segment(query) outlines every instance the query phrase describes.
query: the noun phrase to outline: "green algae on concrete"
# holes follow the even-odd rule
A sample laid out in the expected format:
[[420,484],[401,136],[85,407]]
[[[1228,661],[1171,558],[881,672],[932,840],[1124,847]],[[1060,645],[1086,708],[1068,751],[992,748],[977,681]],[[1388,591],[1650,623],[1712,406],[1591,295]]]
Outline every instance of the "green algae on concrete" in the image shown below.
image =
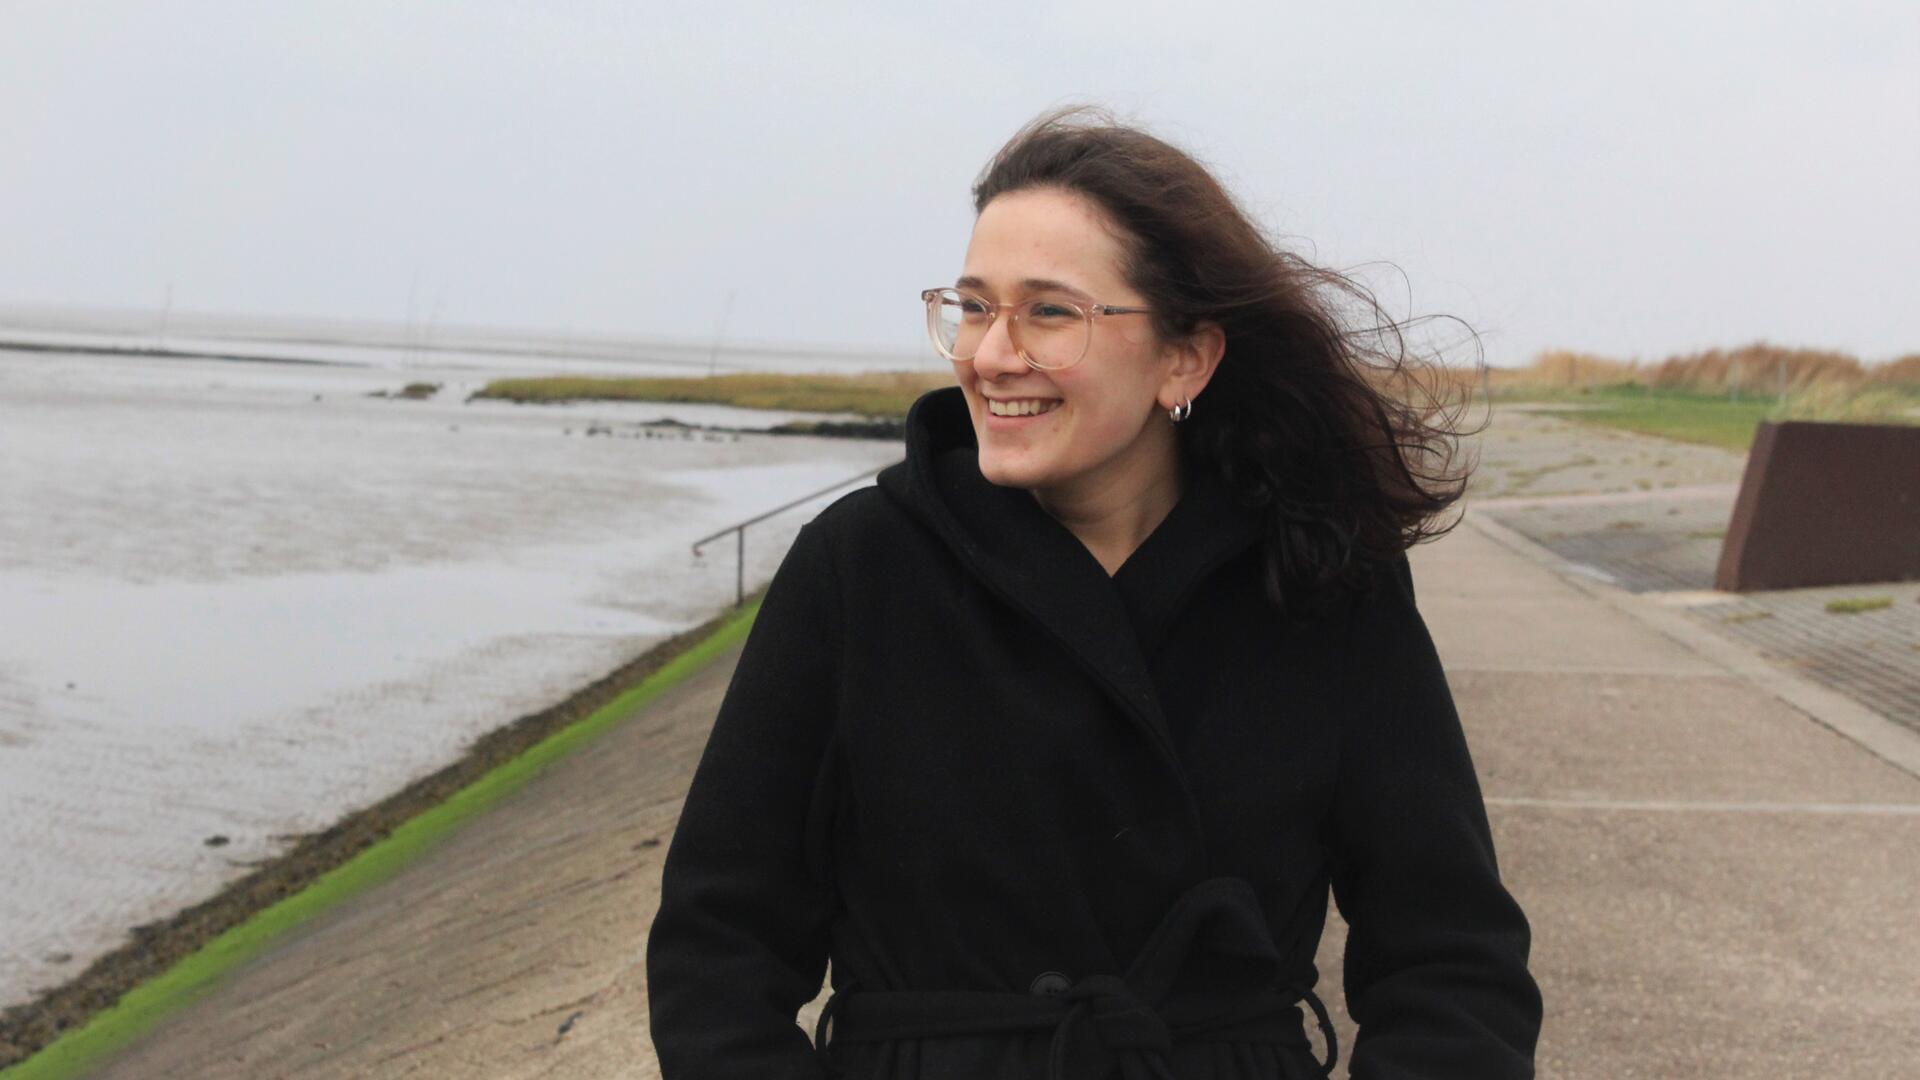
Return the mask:
[[1894,601],[1891,597],[1882,596],[1878,597],[1841,598],[1828,601],[1824,607],[1827,612],[1839,614],[1855,614],[1868,611],[1879,610],[1891,607]]
[[282,935],[342,902],[396,875],[464,824],[525,785],[558,760],[587,745],[610,728],[628,718],[746,636],[760,607],[756,597],[717,629],[584,718],[557,731],[396,828],[390,834],[314,880],[309,886],[262,910],[155,977],[130,990],[115,1003],[20,1062],[0,1070],[0,1080],[64,1080],[80,1076],[214,987],[221,978],[277,941]]

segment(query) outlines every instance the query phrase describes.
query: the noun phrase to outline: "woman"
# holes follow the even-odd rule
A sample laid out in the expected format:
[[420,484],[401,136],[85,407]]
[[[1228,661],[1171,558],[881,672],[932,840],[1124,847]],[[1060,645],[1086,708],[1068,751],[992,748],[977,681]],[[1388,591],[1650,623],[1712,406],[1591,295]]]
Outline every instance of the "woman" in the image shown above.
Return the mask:
[[[926,292],[930,330],[957,379],[911,406],[905,459],[805,524],[767,591],[695,775],[668,855],[647,953],[652,1033],[665,1077],[1290,1078],[1320,1075],[1300,1005],[1332,1036],[1312,984],[1329,889],[1350,925],[1343,984],[1358,1031],[1350,1075],[1369,1078],[1530,1077],[1542,1002],[1527,969],[1529,924],[1500,881],[1478,785],[1443,672],[1416,606],[1405,551],[1461,491],[1415,463],[1452,448],[1455,434],[1389,389],[1330,306],[1342,280],[1273,250],[1201,166],[1151,135],[1073,111],[1040,117],[1000,151],[974,187],[977,218],[956,286]],[[834,991],[811,1043],[794,1018],[817,993],[830,959]]]

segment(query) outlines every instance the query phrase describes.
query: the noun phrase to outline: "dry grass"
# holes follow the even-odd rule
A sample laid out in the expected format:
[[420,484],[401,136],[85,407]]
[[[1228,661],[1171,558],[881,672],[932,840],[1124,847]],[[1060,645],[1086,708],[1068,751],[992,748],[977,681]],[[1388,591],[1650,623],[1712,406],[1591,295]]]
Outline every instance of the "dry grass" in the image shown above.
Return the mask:
[[1920,386],[1920,353],[1906,355],[1893,360],[1866,368],[1865,380],[1872,383],[1901,384],[1912,386]]
[[1779,419],[1793,419],[1870,422],[1898,419],[1920,403],[1913,390],[1894,385],[1879,385],[1872,382],[1848,383],[1832,380],[1814,382],[1796,392],[1790,392],[1778,411]]
[[1872,366],[1838,351],[1780,348],[1761,342],[1730,349],[1711,349],[1644,364],[1566,350],[1543,351],[1525,368],[1428,368],[1417,376],[1389,379],[1382,384],[1398,395],[1426,398],[1431,388],[1443,388],[1445,397],[1470,402],[1473,414],[1491,402],[1544,402],[1580,405],[1564,413],[1567,419],[1678,440],[1745,451],[1761,421],[1800,420],[1913,424],[1920,421],[1920,353]]
[[1871,366],[1848,354],[1829,350],[1785,348],[1759,342],[1730,349],[1710,349],[1643,364],[1563,350],[1543,351],[1525,368],[1492,370],[1490,379],[1495,395],[1629,385],[1653,389],[1727,395],[1735,399],[1747,396],[1791,399],[1800,394],[1815,393],[1831,402],[1848,393],[1871,388],[1889,388],[1897,393],[1920,394],[1920,354],[1913,354]]
[[1566,350],[1554,350],[1540,353],[1526,369],[1502,370],[1495,375],[1495,384],[1571,387],[1601,384],[1610,384],[1632,380],[1635,367],[1634,363]]

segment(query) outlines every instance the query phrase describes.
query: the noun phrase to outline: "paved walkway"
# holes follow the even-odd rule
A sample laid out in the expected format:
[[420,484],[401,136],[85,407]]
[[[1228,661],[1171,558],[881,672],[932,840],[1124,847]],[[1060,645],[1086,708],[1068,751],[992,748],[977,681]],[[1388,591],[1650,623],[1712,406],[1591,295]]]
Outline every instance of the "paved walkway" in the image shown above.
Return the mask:
[[[1645,597],[1570,573],[1555,555],[1476,510],[1449,537],[1412,552],[1420,603],[1446,665],[1487,795],[1503,872],[1535,924],[1534,967],[1548,1002],[1539,1075],[1558,1078],[1817,1076],[1885,1080],[1920,1062],[1920,936],[1911,932],[1913,900],[1920,888],[1920,736],[1862,712],[1826,715],[1836,698]],[[105,1069],[111,1077],[653,1077],[641,959],[662,857],[684,789],[737,653],[729,653],[585,752],[567,760],[401,875],[308,926]],[[1336,920],[1321,951],[1322,990],[1352,1044],[1338,989],[1341,929]]]
[[1920,732],[1920,581],[1872,585],[1845,585],[1732,593],[1713,590],[1714,577],[1737,492],[1736,485],[1714,485],[1656,491],[1494,499],[1479,503],[1495,520],[1561,556],[1575,572],[1654,599],[1722,635],[1742,642],[1783,666]]

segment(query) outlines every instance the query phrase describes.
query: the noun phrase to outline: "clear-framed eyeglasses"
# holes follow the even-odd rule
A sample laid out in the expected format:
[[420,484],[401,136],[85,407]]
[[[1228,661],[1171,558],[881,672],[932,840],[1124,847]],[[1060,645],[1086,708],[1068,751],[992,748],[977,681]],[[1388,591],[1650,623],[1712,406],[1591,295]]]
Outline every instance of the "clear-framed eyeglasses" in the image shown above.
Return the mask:
[[1003,304],[990,301],[966,291],[950,287],[924,290],[921,294],[927,308],[927,329],[939,354],[953,362],[970,361],[1003,310],[1009,317],[1008,336],[1017,354],[1033,368],[1051,371],[1074,367],[1090,348],[1094,318],[1111,315],[1151,314],[1152,308],[1097,304],[1083,305],[1059,296],[1042,296]]

